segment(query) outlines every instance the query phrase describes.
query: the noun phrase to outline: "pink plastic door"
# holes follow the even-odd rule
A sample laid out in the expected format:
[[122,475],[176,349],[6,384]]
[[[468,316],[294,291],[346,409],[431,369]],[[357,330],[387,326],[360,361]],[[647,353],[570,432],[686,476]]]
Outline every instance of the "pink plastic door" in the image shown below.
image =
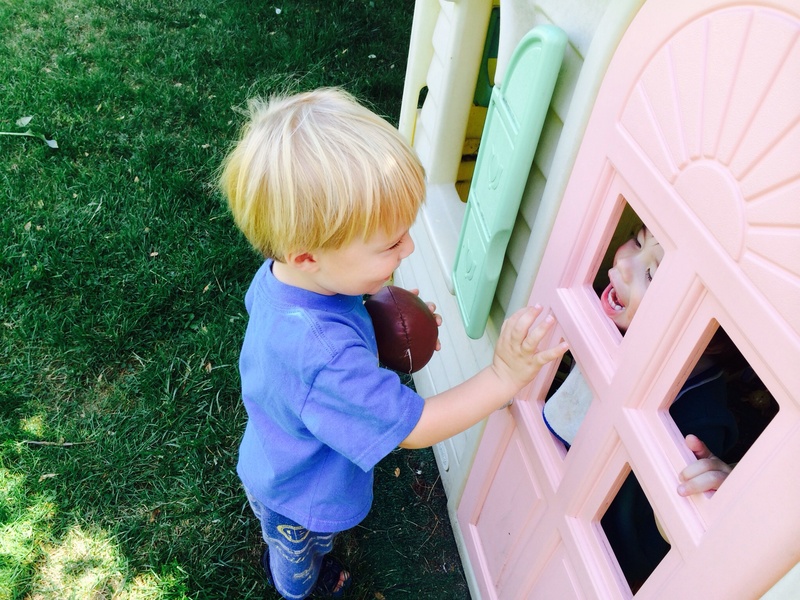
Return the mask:
[[[457,515],[483,599],[625,598],[632,595],[599,522],[627,474],[634,472],[670,541],[670,551],[635,595],[644,598],[757,598],[800,561],[800,269],[800,4],[795,0],[771,0],[759,4],[717,0],[651,0],[645,3],[624,35],[604,79],[530,298],[559,319],[553,339],[565,338],[593,393],[592,404],[569,453],[546,429],[540,413],[556,367],[543,371],[509,408],[490,416]],[[716,493],[683,498],[676,493],[679,472],[693,460],[667,410],[717,327],[722,327],[779,405],[779,411]],[[666,249],[664,259],[624,339],[604,315],[592,283],[626,201]]]

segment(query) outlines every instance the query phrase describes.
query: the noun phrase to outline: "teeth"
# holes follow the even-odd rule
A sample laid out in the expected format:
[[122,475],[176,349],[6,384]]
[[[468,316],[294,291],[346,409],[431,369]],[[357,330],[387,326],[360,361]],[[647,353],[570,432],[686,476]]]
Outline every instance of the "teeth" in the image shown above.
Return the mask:
[[618,300],[616,291],[613,287],[609,292],[608,297],[609,304],[614,310],[621,311],[624,307]]

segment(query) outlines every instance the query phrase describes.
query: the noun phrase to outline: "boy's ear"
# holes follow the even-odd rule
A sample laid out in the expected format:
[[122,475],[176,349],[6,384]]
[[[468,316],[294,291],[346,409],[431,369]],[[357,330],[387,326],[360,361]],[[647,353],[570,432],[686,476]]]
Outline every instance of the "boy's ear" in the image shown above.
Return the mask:
[[287,254],[285,258],[286,263],[296,269],[308,272],[315,272],[318,268],[318,263],[314,254],[310,252],[293,252]]

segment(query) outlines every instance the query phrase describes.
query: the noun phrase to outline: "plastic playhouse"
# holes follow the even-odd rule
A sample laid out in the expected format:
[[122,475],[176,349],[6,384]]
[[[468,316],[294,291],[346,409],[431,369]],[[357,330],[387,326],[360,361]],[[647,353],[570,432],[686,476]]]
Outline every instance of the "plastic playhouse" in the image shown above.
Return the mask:
[[[488,363],[503,317],[527,303],[539,303],[559,321],[552,338],[570,342],[569,357],[547,369],[507,407],[474,428],[435,447],[453,527],[473,598],[516,600],[582,598],[799,598],[800,590],[800,378],[800,3],[796,0],[454,0],[417,0],[400,124],[427,169],[428,199],[412,232],[417,248],[394,276],[399,285],[419,288],[443,316],[442,349],[414,379],[420,394],[429,395],[458,384]],[[684,497],[677,495],[678,473],[694,460],[669,410],[720,331],[727,337],[733,356],[723,373],[739,440],[724,460],[736,466],[716,492]],[[629,328],[622,334],[602,312],[599,288],[617,244],[643,223],[664,249],[664,258]],[[666,553],[644,577],[634,578],[620,559],[625,550],[610,540],[607,517],[631,477],[638,483],[667,543]],[[565,392],[576,366],[590,401],[569,448],[547,428],[542,415],[545,403]]]

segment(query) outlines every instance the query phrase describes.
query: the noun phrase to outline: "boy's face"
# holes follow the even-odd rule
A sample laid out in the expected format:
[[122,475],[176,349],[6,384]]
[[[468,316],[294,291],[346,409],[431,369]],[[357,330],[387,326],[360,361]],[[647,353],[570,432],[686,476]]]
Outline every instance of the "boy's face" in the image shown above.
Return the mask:
[[358,239],[343,247],[333,250],[322,250],[314,253],[318,268],[314,278],[322,293],[354,295],[374,294],[388,281],[403,259],[410,255],[415,248],[407,227],[401,227],[390,233],[378,232],[366,240]]
[[653,235],[643,226],[637,233],[635,237],[619,247],[615,254],[613,267],[608,272],[610,283],[601,296],[601,304],[604,311],[623,333],[627,330],[664,256],[664,251]]

